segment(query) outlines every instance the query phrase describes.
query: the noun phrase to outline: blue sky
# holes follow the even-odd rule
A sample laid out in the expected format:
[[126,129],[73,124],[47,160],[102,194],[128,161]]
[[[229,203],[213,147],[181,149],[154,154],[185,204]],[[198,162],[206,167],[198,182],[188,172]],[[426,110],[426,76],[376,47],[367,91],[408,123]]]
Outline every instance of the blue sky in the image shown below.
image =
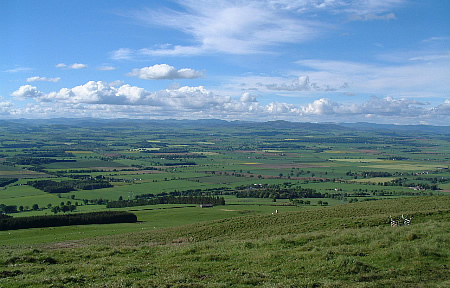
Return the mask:
[[256,121],[283,120],[303,122],[367,122],[382,123],[450,125],[450,1],[442,0],[419,1],[405,0],[342,0],[192,1],[129,1],[97,0],[93,1],[7,0],[0,2],[0,119],[23,118],[88,117],[110,118],[181,119],[199,119],[252,120]]

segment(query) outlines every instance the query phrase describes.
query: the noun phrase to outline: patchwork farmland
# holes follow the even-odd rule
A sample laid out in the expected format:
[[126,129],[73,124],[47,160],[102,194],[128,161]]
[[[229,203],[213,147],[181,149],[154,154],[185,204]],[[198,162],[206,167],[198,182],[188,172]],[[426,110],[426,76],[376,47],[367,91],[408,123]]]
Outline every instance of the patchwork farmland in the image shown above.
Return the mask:
[[[308,287],[314,284],[370,287],[367,279],[373,279],[377,284],[391,286],[389,268],[406,274],[403,284],[420,283],[420,276],[405,271],[414,267],[403,263],[404,259],[421,262],[416,268],[431,265],[438,271],[436,278],[424,273],[429,282],[445,286],[444,265],[449,250],[432,245],[441,241],[447,228],[450,188],[450,133],[441,127],[412,127],[398,130],[396,126],[375,126],[370,130],[331,124],[294,123],[278,121],[264,123],[212,121],[85,120],[74,123],[62,119],[57,123],[34,123],[24,120],[2,121],[0,137],[0,207],[3,221],[38,216],[66,216],[71,214],[123,212],[135,214],[138,222],[0,230],[0,242],[5,252],[0,269],[0,285],[7,287],[21,287],[36,282],[35,287],[47,287],[49,283],[74,287],[86,286],[90,279],[99,286],[121,287],[97,278],[98,273],[87,272],[89,268],[76,268],[75,251],[99,259],[102,266],[113,260],[127,268],[123,271],[108,270],[107,274],[117,273],[116,281],[139,288],[145,283],[136,279],[142,275],[157,286],[223,287],[222,283],[234,283],[239,286],[270,286],[278,281],[287,287],[297,284]],[[362,244],[366,237],[377,239],[370,242],[371,247],[383,255],[388,242],[403,251],[399,246],[412,244],[415,250],[403,259],[397,258],[398,267],[389,266]],[[320,266],[313,266],[314,275],[301,281],[291,274],[313,261],[311,257],[321,257],[347,273],[340,278],[331,271],[328,278],[318,272]],[[279,253],[283,259],[290,259],[289,248],[306,261],[296,267],[284,267],[285,272],[271,270],[268,263]],[[388,218],[390,213],[397,217],[403,214],[415,214],[411,226],[389,231]],[[217,272],[220,263],[243,272],[241,281],[230,274]],[[146,253],[154,255],[159,264],[138,266],[138,260]],[[45,256],[56,260],[49,272],[30,273],[34,269],[42,269]],[[261,270],[247,270],[235,260],[259,263]],[[175,263],[159,254],[164,253],[189,264],[185,267],[174,268]],[[238,251],[221,242],[226,239],[247,251],[241,256],[236,256]],[[315,252],[307,255],[309,242],[324,249],[322,256]],[[368,261],[354,258],[351,249],[370,256]],[[330,231],[335,231],[340,244],[332,246]],[[165,269],[172,273],[159,278],[153,275]],[[8,129],[13,124],[29,131],[25,134],[18,129]],[[119,255],[134,259],[125,264]],[[423,246],[426,239],[432,241],[429,249]],[[376,228],[385,236],[374,236]],[[212,261],[211,272],[205,267]],[[193,264],[194,257],[203,264]],[[180,285],[182,277],[188,286]],[[428,232],[438,235],[431,239]],[[57,280],[51,273],[60,274]]]

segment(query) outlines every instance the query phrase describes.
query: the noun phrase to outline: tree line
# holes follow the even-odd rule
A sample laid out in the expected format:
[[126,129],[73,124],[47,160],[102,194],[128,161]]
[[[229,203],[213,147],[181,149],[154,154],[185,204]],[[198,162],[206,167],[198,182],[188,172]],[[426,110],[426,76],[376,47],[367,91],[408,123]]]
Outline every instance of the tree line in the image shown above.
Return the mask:
[[21,165],[31,165],[36,166],[46,164],[61,162],[76,162],[76,160],[74,159],[62,159],[46,158],[26,157],[15,157],[10,159],[10,161],[16,164]]
[[28,181],[27,184],[37,189],[50,193],[66,193],[77,190],[89,190],[105,188],[114,186],[107,181],[99,179],[90,178],[83,180],[73,180],[59,181],[59,182],[51,180]]
[[0,178],[0,187],[3,187],[10,184],[15,182],[18,181],[18,178]]
[[76,225],[99,224],[122,223],[132,223],[137,222],[137,216],[132,213],[124,211],[105,211],[101,212],[97,212],[74,214],[42,216],[20,217],[17,218],[0,216],[0,231],[34,228],[50,227],[67,226]]
[[253,186],[238,186],[233,194],[235,194],[237,198],[260,198],[283,199],[308,198],[323,198],[327,196],[311,188],[303,188],[299,186],[290,187],[290,183],[284,183],[287,185],[275,184],[270,184],[272,185],[265,184]]
[[142,198],[131,200],[127,200],[109,201],[106,205],[107,208],[119,208],[139,206],[153,205],[164,204],[204,204],[221,205],[225,205],[225,200],[223,197],[205,196],[177,196],[179,197],[171,196],[163,196],[161,197],[156,197],[148,199],[142,199]]

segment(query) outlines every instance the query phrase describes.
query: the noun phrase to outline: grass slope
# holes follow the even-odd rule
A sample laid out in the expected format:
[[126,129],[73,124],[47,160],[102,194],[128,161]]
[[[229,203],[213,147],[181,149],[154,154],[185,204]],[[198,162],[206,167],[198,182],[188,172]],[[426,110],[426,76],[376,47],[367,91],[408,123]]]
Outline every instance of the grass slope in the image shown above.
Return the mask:
[[[238,287],[449,287],[450,283],[448,264],[450,224],[449,220],[450,196],[435,197],[417,197],[349,204],[306,211],[264,215],[254,215],[161,229],[153,231],[86,239],[76,241],[28,246],[3,246],[0,252],[0,287]],[[389,215],[397,217],[402,214],[415,215],[411,226],[391,227],[388,222]]]

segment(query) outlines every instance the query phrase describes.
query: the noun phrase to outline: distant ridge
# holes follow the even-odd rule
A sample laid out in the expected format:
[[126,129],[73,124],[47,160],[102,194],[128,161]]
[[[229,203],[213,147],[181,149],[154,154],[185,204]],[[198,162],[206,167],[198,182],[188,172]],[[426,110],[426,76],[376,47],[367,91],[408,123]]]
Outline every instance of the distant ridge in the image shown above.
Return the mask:
[[295,129],[321,131],[336,130],[341,131],[352,130],[369,131],[383,133],[399,133],[403,132],[412,133],[419,133],[418,136],[429,134],[435,134],[450,135],[450,126],[412,125],[377,124],[368,122],[348,123],[322,123],[300,122],[292,122],[281,120],[263,122],[243,121],[239,120],[229,121],[217,119],[207,119],[189,120],[167,119],[162,120],[150,119],[136,119],[120,118],[114,119],[92,118],[53,118],[51,119],[7,119],[0,120],[0,125],[6,127],[17,129],[29,127],[44,126],[57,126],[110,128],[131,127],[129,126],[142,127],[148,126],[157,127],[169,127],[172,125],[179,127],[203,128],[210,127],[236,127],[240,128],[281,129]]
[[378,124],[366,122],[359,122],[355,123],[343,123],[337,124],[340,126],[354,129],[363,130],[391,132],[418,132],[428,134],[430,133],[435,134],[441,134],[450,135],[450,126],[443,126],[421,125],[406,125],[384,124]]

